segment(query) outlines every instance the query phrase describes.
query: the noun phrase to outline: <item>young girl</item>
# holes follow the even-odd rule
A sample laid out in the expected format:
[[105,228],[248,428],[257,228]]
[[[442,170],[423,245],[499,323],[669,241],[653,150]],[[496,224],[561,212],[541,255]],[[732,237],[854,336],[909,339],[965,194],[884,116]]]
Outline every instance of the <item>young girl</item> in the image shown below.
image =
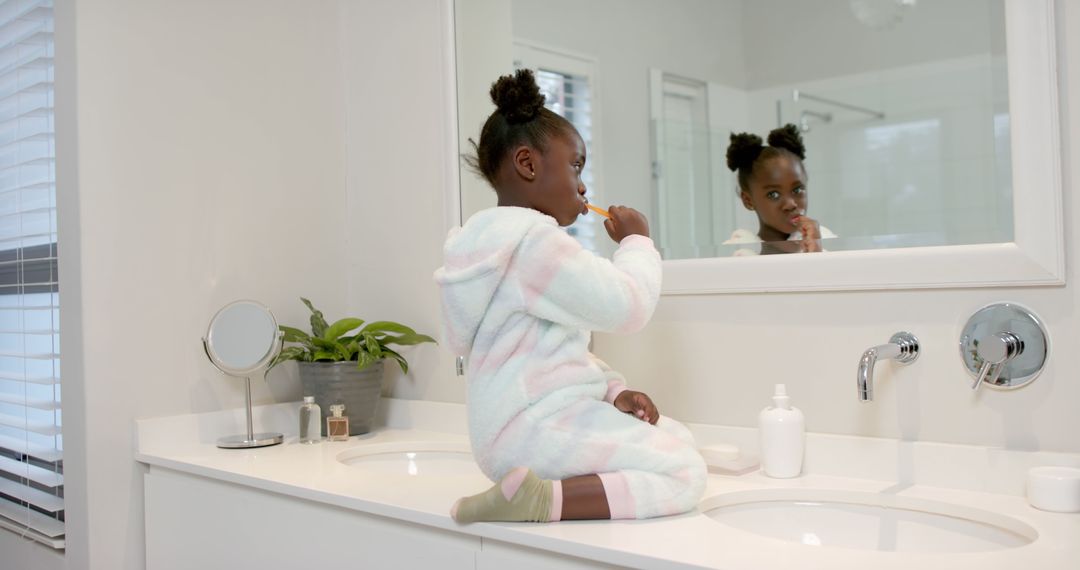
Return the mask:
[[612,261],[594,256],[562,229],[587,212],[581,173],[587,159],[583,140],[571,124],[545,107],[531,71],[523,70],[500,78],[490,92],[497,109],[485,122],[472,164],[496,190],[499,206],[475,213],[462,228],[452,230],[445,244],[445,265],[434,273],[441,290],[446,339],[457,354],[469,354],[467,405],[471,446],[481,470],[497,484],[484,493],[459,500],[450,511],[456,521],[555,521],[569,519],[648,518],[692,510],[703,493],[707,470],[685,427],[659,414],[648,395],[627,389],[621,376],[588,352],[589,330],[633,332],[645,326],[653,311],[660,292],[661,258],[649,237],[647,220],[634,209],[612,205],[604,228],[619,245]]
[[[836,236],[807,215],[807,178],[804,166],[805,150],[801,136],[796,126],[789,124],[769,132],[766,147],[759,136],[748,133],[732,134],[726,156],[728,167],[737,172],[743,206],[756,213],[759,221],[759,229],[756,235],[744,229],[737,230],[725,244],[762,242],[762,254],[822,251],[820,239]],[[739,250],[736,255],[753,254],[748,250]]]

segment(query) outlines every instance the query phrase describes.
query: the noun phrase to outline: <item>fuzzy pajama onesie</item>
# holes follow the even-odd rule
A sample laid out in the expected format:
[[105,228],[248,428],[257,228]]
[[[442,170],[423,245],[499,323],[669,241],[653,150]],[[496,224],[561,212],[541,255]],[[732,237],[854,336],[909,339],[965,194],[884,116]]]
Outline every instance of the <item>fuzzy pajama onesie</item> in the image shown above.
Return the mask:
[[610,261],[585,250],[548,215],[527,208],[495,207],[474,214],[463,227],[452,230],[445,244],[445,265],[434,273],[441,290],[445,340],[456,354],[468,355],[467,407],[472,451],[482,471],[495,482],[515,467],[528,467],[543,479],[560,480],[580,475],[600,474],[613,518],[649,518],[693,510],[704,490],[707,469],[686,427],[662,415],[655,426],[620,411],[611,403],[626,387],[621,376],[588,352],[590,330],[632,332],[644,327],[654,310],[660,291],[661,259],[650,238],[638,235],[626,236]]

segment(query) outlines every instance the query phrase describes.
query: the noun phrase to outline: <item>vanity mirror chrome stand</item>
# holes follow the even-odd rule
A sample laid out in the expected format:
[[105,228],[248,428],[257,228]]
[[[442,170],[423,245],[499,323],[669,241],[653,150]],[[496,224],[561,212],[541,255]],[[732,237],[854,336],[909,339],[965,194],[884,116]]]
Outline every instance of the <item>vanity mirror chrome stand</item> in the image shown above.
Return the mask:
[[982,384],[997,389],[1014,389],[1026,385],[1035,379],[1043,369],[1048,355],[1048,335],[1041,321],[1031,310],[1014,303],[996,303],[980,309],[967,322],[960,337],[959,348],[963,363],[974,379],[971,388],[976,391]]
[[246,434],[223,437],[217,441],[217,447],[234,449],[263,447],[283,443],[282,433],[253,433],[250,374],[261,371],[265,375],[266,368],[280,352],[283,344],[283,336],[272,313],[266,306],[252,300],[239,300],[228,304],[217,312],[210,322],[206,336],[202,339],[206,354],[215,367],[227,375],[245,378]]

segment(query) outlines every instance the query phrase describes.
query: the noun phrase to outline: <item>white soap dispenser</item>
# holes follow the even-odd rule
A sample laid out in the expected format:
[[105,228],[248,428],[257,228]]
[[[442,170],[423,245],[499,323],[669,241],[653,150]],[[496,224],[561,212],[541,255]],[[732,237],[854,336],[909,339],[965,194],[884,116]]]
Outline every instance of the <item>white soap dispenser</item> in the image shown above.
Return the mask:
[[792,478],[801,475],[805,444],[805,432],[804,415],[799,409],[791,406],[785,384],[776,384],[773,399],[774,405],[766,408],[759,414],[759,433],[762,470],[767,476],[777,478]]

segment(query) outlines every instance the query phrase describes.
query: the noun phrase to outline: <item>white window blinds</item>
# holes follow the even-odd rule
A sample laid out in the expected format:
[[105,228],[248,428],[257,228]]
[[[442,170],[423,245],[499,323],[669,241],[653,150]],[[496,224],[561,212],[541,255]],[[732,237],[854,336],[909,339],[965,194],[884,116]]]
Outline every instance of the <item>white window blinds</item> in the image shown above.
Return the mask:
[[[536,72],[537,83],[545,97],[545,106],[568,120],[578,131],[585,143],[588,156],[581,178],[586,187],[586,196],[590,203],[595,203],[594,174],[595,155],[590,152],[593,148],[592,139],[591,95],[588,76],[574,74],[540,68]],[[567,229],[586,249],[596,251],[596,225],[591,223],[592,219],[581,217]]]
[[[593,105],[594,91],[595,63],[589,58],[561,53],[545,48],[518,42],[515,46],[515,67],[532,69],[545,100],[545,107],[567,119],[577,130],[583,139],[587,150],[586,166],[582,173],[582,180],[586,187],[586,196],[590,203],[598,203],[600,194],[599,165],[598,155],[593,152],[597,138],[594,126],[595,113]],[[567,230],[587,249],[597,252],[597,225],[592,218],[580,217]]]
[[60,402],[57,264],[53,114],[53,17],[51,0],[0,0],[0,527],[59,549],[64,547],[64,515]]

